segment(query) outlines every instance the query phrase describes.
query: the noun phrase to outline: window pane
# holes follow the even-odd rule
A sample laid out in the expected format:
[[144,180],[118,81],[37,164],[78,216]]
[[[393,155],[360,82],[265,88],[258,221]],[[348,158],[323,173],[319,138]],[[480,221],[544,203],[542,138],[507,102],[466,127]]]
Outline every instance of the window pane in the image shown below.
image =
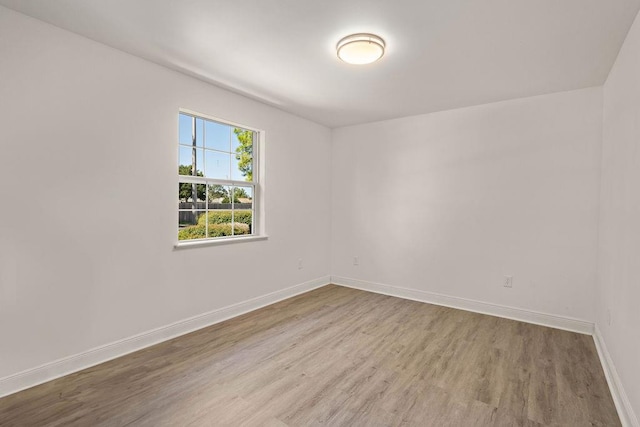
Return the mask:
[[199,118],[196,118],[196,144],[199,148],[204,146],[203,140],[204,142],[204,120]]
[[242,133],[243,129],[239,128],[233,128],[231,132],[230,131],[231,137],[231,151],[235,153],[240,144],[240,142],[238,138],[238,135]]
[[234,207],[234,209],[252,209],[253,195],[253,186],[239,186],[233,188],[234,202],[237,206]]
[[232,223],[232,205],[229,198],[231,187],[214,184],[209,184],[207,193],[208,197],[208,207],[209,211],[207,216],[209,231],[208,237],[220,237],[232,235],[231,225]]
[[[193,145],[192,133],[193,119],[192,117],[184,114],[180,114],[179,123],[179,143],[185,145]],[[203,147],[204,133],[204,120],[196,117],[195,121],[196,143],[197,147]]]
[[217,210],[209,211],[209,220],[208,237],[212,238],[216,237],[233,236],[232,225],[232,219],[231,221],[232,214],[231,210],[221,210]]
[[179,211],[178,234],[178,240],[188,240],[204,238],[206,237],[205,211]]
[[230,180],[230,174],[231,154],[207,150],[205,150],[205,175],[207,178],[222,179]]
[[234,154],[232,160],[232,170],[231,174],[233,180],[253,181],[253,141],[255,132],[238,128],[235,128],[233,138],[232,138]]
[[180,229],[191,226],[195,226],[198,225],[198,221],[199,219],[201,224],[204,224],[203,216],[205,215],[205,211],[187,210],[179,210],[179,219],[178,224]]
[[252,145],[254,137],[255,131],[248,130],[241,128],[236,127],[232,129],[231,138],[232,152],[236,152],[237,148],[242,144],[247,145]]
[[[231,209],[229,198],[229,188],[230,187],[216,184],[208,184],[207,197],[208,203],[216,205],[218,204],[227,203],[230,205],[224,209]],[[209,206],[208,210],[209,209],[220,209],[220,206]]]
[[233,189],[234,199],[234,234],[238,235],[245,234],[252,234],[253,230],[253,187],[249,186],[245,187],[236,187]]
[[192,145],[192,117],[181,113],[179,116],[179,144]]
[[183,190],[183,183],[179,183],[178,186],[178,209],[184,209],[191,208],[191,205],[188,206],[184,205],[187,202],[184,197],[185,196],[187,195],[185,186],[184,191]]
[[192,164],[193,160],[193,156],[195,153],[196,161],[196,176],[203,176],[203,158],[204,154],[202,149],[189,147],[180,146],[179,151],[179,175],[193,175],[192,170],[193,172]]
[[206,184],[178,183],[178,195],[179,209],[196,209],[200,210],[205,209],[205,204]]
[[230,152],[230,138],[231,128],[230,126],[210,121],[205,121],[205,147],[212,149]]
[[252,160],[248,158],[246,154],[241,153],[232,154],[231,161],[231,179],[238,181],[253,181],[252,168]]

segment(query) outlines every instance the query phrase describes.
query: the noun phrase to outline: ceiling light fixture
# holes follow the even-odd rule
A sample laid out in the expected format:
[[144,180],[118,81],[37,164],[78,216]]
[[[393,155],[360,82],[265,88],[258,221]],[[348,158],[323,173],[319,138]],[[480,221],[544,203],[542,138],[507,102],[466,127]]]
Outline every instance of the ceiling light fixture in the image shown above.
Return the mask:
[[371,63],[376,61],[384,55],[385,47],[385,43],[383,39],[373,34],[359,33],[347,36],[341,39],[336,46],[337,55],[341,60],[350,64],[362,65]]

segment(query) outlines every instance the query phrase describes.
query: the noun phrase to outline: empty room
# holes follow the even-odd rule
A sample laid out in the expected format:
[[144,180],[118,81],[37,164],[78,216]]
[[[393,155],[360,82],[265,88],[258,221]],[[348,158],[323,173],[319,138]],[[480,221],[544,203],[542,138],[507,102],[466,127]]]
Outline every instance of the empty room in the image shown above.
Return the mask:
[[401,0],[395,1],[217,0],[0,0],[0,289],[0,426],[609,426],[640,427],[640,17],[640,0]]

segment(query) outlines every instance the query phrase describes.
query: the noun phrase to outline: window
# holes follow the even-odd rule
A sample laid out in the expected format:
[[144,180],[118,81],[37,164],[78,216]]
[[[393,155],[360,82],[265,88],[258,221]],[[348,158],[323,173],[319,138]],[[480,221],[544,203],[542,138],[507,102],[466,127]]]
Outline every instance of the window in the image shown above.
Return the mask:
[[180,112],[179,117],[178,196],[178,241],[230,239],[256,235],[256,207],[254,202],[257,190],[256,149],[259,135],[258,131],[206,118],[188,112]]

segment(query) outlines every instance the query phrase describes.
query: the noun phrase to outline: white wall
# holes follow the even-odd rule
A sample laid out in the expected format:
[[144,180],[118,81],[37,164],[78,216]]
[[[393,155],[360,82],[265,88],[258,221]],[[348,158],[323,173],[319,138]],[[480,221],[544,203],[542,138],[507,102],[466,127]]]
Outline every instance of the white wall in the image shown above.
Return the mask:
[[636,417],[640,416],[640,20],[637,16],[604,87],[604,112],[599,256],[597,302],[597,324]]
[[[0,201],[0,378],[51,361],[224,306],[327,275],[329,271],[330,185],[330,130],[326,128],[164,68],[0,7]],[[176,251],[177,115],[181,107],[266,130],[266,225],[270,240]],[[297,258],[304,258],[304,269],[297,269]]]
[[[332,275],[442,294],[580,319],[593,322],[596,272],[597,216],[601,138],[601,88],[582,90],[510,101],[337,129],[333,131],[333,208]],[[502,274],[514,275],[513,289],[502,288]],[[359,256],[359,266],[353,266],[353,256]]]

